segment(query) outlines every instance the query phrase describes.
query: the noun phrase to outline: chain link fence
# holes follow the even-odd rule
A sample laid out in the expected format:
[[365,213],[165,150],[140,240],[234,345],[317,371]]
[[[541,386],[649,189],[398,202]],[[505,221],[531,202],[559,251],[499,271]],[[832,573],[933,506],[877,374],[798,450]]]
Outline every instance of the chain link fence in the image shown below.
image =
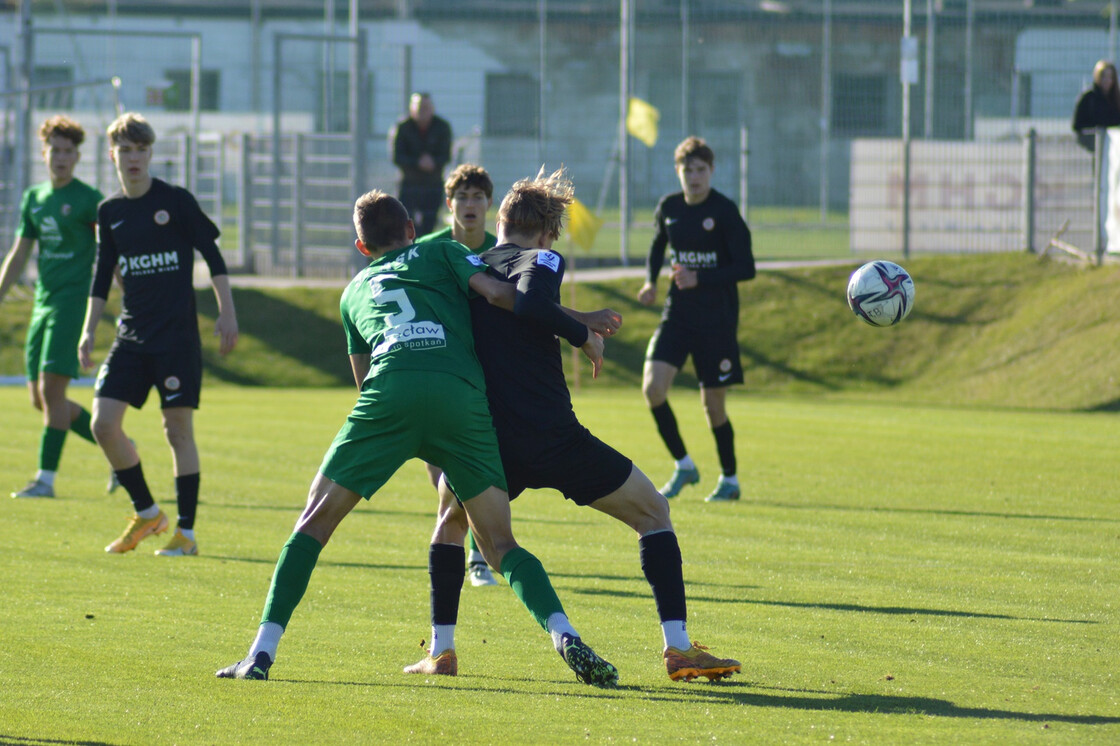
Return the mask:
[[[298,276],[346,276],[354,265],[349,209],[359,188],[397,189],[387,141],[412,91],[427,91],[456,135],[453,162],[478,161],[492,173],[498,200],[512,181],[562,164],[570,170],[580,199],[605,221],[584,262],[642,262],[652,231],[652,209],[661,195],[679,189],[672,163],[673,147],[689,133],[705,137],[717,153],[713,186],[739,203],[751,226],[759,259],[844,258],[863,252],[1037,250],[1067,222],[1065,240],[1087,246],[1093,239],[1093,160],[1074,140],[1069,123],[1076,98],[1089,84],[1093,64],[1116,53],[1116,12],[1109,0],[912,0],[909,20],[900,0],[784,0],[750,3],[710,0],[424,0],[361,3],[356,36],[344,2],[326,19],[321,2],[235,2],[220,16],[198,6],[184,19],[185,3],[151,3],[144,13],[114,15],[114,36],[85,34],[32,44],[31,83],[61,85],[49,98],[32,99],[31,121],[65,110],[101,132],[113,112],[83,99],[81,81],[120,75],[123,107],[144,112],[160,132],[154,174],[190,186],[225,232],[222,245],[232,265],[256,272]],[[3,58],[6,87],[0,166],[1,224],[10,237],[20,178],[13,171],[21,111],[19,47],[13,42]],[[105,21],[78,3],[59,2],[49,11],[35,8],[31,26],[98,28]],[[656,140],[621,135],[628,96],[649,103],[655,110]],[[102,142],[90,139],[78,176],[94,165],[102,189],[114,190]],[[201,38],[201,59],[193,63],[168,40],[144,39],[143,29]],[[3,38],[20,39],[15,9],[0,16]],[[36,141],[24,143],[38,179],[43,177]],[[366,60],[357,73],[351,68],[359,38]],[[354,139],[355,115],[365,131]]]

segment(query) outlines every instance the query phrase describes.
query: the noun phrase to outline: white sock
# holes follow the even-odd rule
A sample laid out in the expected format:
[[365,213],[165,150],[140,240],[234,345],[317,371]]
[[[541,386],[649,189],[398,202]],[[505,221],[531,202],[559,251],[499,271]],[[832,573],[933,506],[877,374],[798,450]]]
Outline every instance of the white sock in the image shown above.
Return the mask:
[[555,647],[559,652],[561,649],[562,636],[566,634],[573,637],[579,637],[578,633],[571,624],[565,613],[557,612],[549,616],[546,627],[553,641]]
[[684,620],[669,620],[661,623],[664,641],[666,647],[673,647],[683,651],[688,650],[691,645],[686,629],[686,624]]
[[275,623],[267,622],[260,625],[257,635],[250,648],[248,658],[254,658],[259,651],[267,652],[274,663],[276,659],[276,654],[279,642],[284,632],[284,628]]
[[486,564],[486,560],[480,551],[476,550],[469,551],[468,562],[469,565],[480,564]]
[[36,480],[53,487],[55,482],[56,472],[47,470],[39,470],[36,476]]
[[727,476],[721,474],[719,478],[719,483],[729,484],[738,487],[739,483],[736,475]]
[[442,625],[432,625],[430,653],[431,657],[435,658],[447,650],[454,648],[454,633],[456,624],[444,624]]
[[676,461],[676,467],[683,470],[686,469],[690,470],[695,469],[695,465],[693,461],[690,456],[686,454],[683,458]]
[[154,503],[153,505],[137,513],[141,518],[148,519],[155,518],[160,512],[159,505]]
[[186,538],[192,541],[195,541],[195,534],[193,529],[188,529],[178,528],[177,530]]

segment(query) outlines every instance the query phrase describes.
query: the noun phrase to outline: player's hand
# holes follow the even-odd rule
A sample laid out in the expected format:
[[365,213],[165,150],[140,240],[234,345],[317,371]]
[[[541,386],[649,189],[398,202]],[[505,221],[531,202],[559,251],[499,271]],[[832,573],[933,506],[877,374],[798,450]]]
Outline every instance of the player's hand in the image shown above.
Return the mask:
[[622,315],[611,309],[602,309],[598,311],[585,313],[584,323],[593,331],[605,337],[609,337],[614,335],[622,325]]
[[656,285],[646,282],[639,291],[637,296],[640,303],[647,306],[653,305],[656,301]]
[[92,352],[94,345],[94,335],[89,333],[83,333],[78,346],[78,356],[80,365],[84,370],[93,367]]
[[424,153],[419,157],[417,164],[420,169],[427,172],[431,172],[435,170],[436,166],[434,159],[428,154]]
[[592,331],[589,335],[587,341],[580,347],[583,352],[592,363],[593,367],[593,378],[597,378],[601,369],[603,360],[604,341],[602,336],[596,332]]
[[673,280],[679,289],[684,290],[695,288],[698,284],[698,276],[695,270],[679,265],[673,265]]
[[225,355],[232,351],[238,341],[239,333],[237,320],[235,314],[220,313],[215,324],[214,336],[220,336],[220,346],[219,350],[221,355]]

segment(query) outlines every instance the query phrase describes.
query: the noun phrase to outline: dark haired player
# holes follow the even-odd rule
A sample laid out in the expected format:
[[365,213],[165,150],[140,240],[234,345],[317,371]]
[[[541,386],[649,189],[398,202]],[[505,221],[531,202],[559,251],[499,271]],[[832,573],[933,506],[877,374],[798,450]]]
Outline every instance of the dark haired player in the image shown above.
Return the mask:
[[715,154],[702,138],[688,137],[675,148],[675,169],[683,190],[663,197],[655,211],[656,233],[647,258],[647,279],[637,297],[644,306],[656,303],[656,286],[667,246],[671,249],[672,278],[661,319],[647,349],[642,388],[660,435],[676,463],[673,475],[661,491],[668,499],[677,496],[685,485],[698,483],[700,473],[687,451],[668,401],[668,392],[678,371],[690,355],[701,387],[701,401],[716,443],[722,473],[707,502],[739,500],[740,495],[732,426],[725,407],[728,387],[744,382],[737,337],[739,312],[738,283],[756,276],[750,232],[733,202],[710,186]]
[[31,319],[28,326],[24,355],[31,405],[43,414],[43,430],[40,440],[39,471],[24,489],[11,495],[18,498],[53,498],[54,482],[68,430],[93,443],[90,412],[67,397],[68,383],[79,374],[77,347],[96,248],[94,229],[101,192],[73,176],[85,135],[81,124],[60,114],[45,121],[39,130],[43,157],[49,172],[49,180],[26,189],[21,201],[15,241],[0,270],[0,302],[18,278],[34,246],[38,242],[37,278]]
[[[452,217],[452,224],[448,227],[417,239],[418,244],[439,240],[455,240],[477,254],[491,248],[496,244],[496,237],[486,229],[486,214],[492,205],[493,183],[488,173],[483,167],[473,164],[461,164],[450,173],[444,184],[446,203]],[[473,533],[467,532],[467,575],[473,586],[491,586],[497,583],[474,539]],[[432,486],[438,487],[441,470],[432,464],[425,464]]]
[[[492,274],[516,284],[520,294],[512,313],[472,299],[471,311],[476,351],[486,377],[486,389],[511,500],[527,488],[554,488],[578,505],[590,506],[624,522],[638,533],[641,565],[653,591],[665,642],[663,657],[670,679],[724,678],[741,669],[738,661],[716,658],[689,640],[686,628],[686,602],[679,545],[670,520],[668,503],[630,460],[592,435],[576,418],[563,372],[559,337],[584,350],[598,369],[602,341],[597,329],[610,336],[619,327],[622,318],[608,309],[591,314],[561,311],[558,304],[565,266],[563,257],[549,249],[560,234],[564,210],[572,202],[573,187],[562,171],[517,182],[503,201],[498,216],[498,246],[482,254]],[[441,485],[441,511],[430,549],[433,643],[426,658],[404,669],[408,673],[456,675],[458,665],[453,640],[462,581],[462,539],[466,529],[465,518],[445,480]]]
[[[418,457],[439,465],[463,498],[468,518],[488,559],[499,569],[532,616],[550,635],[557,651],[582,682],[599,686],[615,686],[618,675],[615,667],[597,656],[572,627],[540,561],[516,542],[510,522],[509,500],[470,327],[468,297],[470,290],[512,309],[517,290],[485,273],[485,263],[454,241],[437,241],[421,247],[414,244],[415,227],[402,203],[377,189],[358,198],[354,210],[357,249],[373,261],[350,282],[339,303],[354,377],[360,392],[355,406],[330,447],[311,486],[307,504],[279,558],[256,637],[246,658],[216,672],[219,678],[266,680],[285,628],[305,592],[318,557],[339,524],[363,498],[370,499],[407,459]],[[460,585],[464,574],[461,545],[456,570]]]
[[104,201],[97,212],[100,246],[78,354],[83,367],[91,367],[96,327],[106,304],[114,272],[118,270],[124,290],[116,338],[97,376],[91,427],[119,482],[128,493],[136,512],[121,536],[105,547],[108,553],[123,553],[134,549],[143,538],[166,531],[170,523],[151,495],[136,449],[123,430],[123,420],[129,405],[140,409],[154,385],[159,393],[164,430],[172,453],[178,511],[178,528],[168,544],[154,553],[163,556],[196,555],[198,549],[194,534],[200,479],[199,457],[193,431],[193,411],[199,405],[202,376],[201,348],[193,285],[194,250],[199,250],[208,265],[219,311],[214,333],[221,338],[220,350],[223,355],[233,349],[239,335],[226,266],[216,244],[219,232],[188,191],[152,177],[149,171],[155,132],[143,117],[128,112],[112,122],[107,133],[121,190]]

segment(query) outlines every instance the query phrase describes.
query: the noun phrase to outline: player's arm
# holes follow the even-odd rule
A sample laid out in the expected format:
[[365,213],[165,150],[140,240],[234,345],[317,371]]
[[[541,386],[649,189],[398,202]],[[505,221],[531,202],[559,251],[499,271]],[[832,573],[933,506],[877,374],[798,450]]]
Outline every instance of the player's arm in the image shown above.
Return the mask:
[[657,280],[664,262],[665,252],[669,239],[665,228],[660,204],[655,212],[655,220],[656,232],[651,244],[646,263],[646,281],[640,289],[637,296],[640,303],[648,306],[655,304],[657,295],[656,288]]
[[220,354],[225,355],[234,349],[239,337],[239,330],[228,273],[211,277],[211,282],[218,305],[218,316],[215,324],[214,335],[220,337]]
[[102,217],[99,210],[99,228],[98,232],[99,242],[93,279],[88,300],[84,326],[78,349],[79,361],[82,367],[88,369],[93,365],[92,356],[95,340],[96,328],[104,309],[112,282],[115,274],[120,280],[118,266],[119,252],[108,224],[108,220]]
[[349,355],[350,363],[356,386],[360,391],[363,383],[369,372],[371,366],[369,353],[356,353]]
[[406,123],[402,122],[395,128],[392,139],[393,157],[394,165],[403,170],[411,170],[417,168],[420,154],[409,133]]
[[756,267],[752,249],[752,243],[750,231],[736,209],[728,209],[724,222],[725,227],[724,241],[731,258],[730,263],[720,267],[692,270],[695,274],[695,285],[732,284],[753,279],[756,275]]
[[24,236],[17,236],[0,269],[0,301],[2,301],[11,287],[18,279],[21,274],[35,242],[35,239]]
[[583,347],[595,334],[586,324],[566,312],[554,299],[558,297],[564,270],[563,258],[552,252],[541,252],[537,257],[550,256],[558,263],[554,265],[538,259],[518,275],[517,282],[518,295],[514,310],[515,315],[548,333],[566,339],[573,347]]
[[468,281],[470,288],[483,297],[491,304],[508,311],[514,311],[518,293],[517,288],[511,283],[500,280],[490,275],[485,270],[471,275]]
[[563,306],[561,306],[563,311],[578,322],[583,324],[593,331],[605,337],[609,337],[616,333],[622,324],[622,315],[612,309],[607,308],[592,312],[583,312]]

